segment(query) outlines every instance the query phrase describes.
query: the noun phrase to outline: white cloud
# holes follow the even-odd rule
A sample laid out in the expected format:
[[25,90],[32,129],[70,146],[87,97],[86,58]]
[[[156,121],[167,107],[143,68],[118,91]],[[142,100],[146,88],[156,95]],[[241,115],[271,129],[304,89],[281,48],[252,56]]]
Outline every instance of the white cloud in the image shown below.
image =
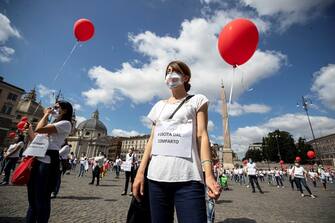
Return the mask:
[[41,84],[40,83],[37,87],[37,90],[40,95],[41,98],[46,98],[48,99],[50,104],[53,104],[55,102],[55,98],[56,90],[52,89],[50,89],[47,87]]
[[111,134],[112,136],[127,137],[136,136],[143,135],[145,134],[142,134],[134,130],[128,131],[120,129],[113,129]]
[[15,50],[9,47],[3,46],[1,47],[0,48],[0,62],[7,63],[5,62],[10,62],[12,58],[11,58],[12,56],[15,52]]
[[328,66],[322,67],[319,71],[314,74],[314,81],[312,85],[311,90],[316,93],[318,97],[322,102],[324,105],[333,110],[335,110],[335,64],[329,64]]
[[260,16],[271,16],[278,22],[280,26],[280,30],[284,31],[289,27],[294,24],[301,24],[314,17],[321,14],[323,10],[334,2],[334,0],[279,0],[275,1],[263,0],[240,0],[241,3],[246,6],[249,6],[255,9]]
[[86,120],[88,120],[86,118],[82,116],[77,116],[76,114],[76,127],[81,123]]
[[143,126],[147,127],[149,129],[153,128],[152,127],[152,121],[146,116],[142,116],[141,115],[140,120]]
[[[238,153],[239,157],[243,157],[250,144],[257,142],[261,142],[262,138],[267,135],[267,133],[278,129],[282,131],[287,131],[292,134],[295,139],[302,137],[308,140],[312,140],[311,132],[306,115],[298,113],[296,114],[287,114],[269,119],[267,122],[258,126],[248,126],[239,128],[231,134],[232,147],[235,152]],[[310,116],[314,132],[316,137],[318,137],[334,133],[335,125],[335,119],[323,116]]]
[[[268,106],[263,104],[250,104],[242,105],[236,102],[235,102],[230,105],[230,107],[228,104],[228,112],[230,116],[239,116],[251,113],[255,113],[262,114],[269,112],[271,109],[272,108]],[[215,111],[221,114],[222,110],[222,103],[221,101],[217,101],[210,109]]]
[[[148,102],[156,97],[160,98],[167,97],[169,92],[164,83],[164,71],[167,64],[172,60],[179,59],[185,61],[190,67],[192,71],[191,87],[191,93],[194,92],[205,94],[210,100],[214,100],[219,97],[220,85],[222,78],[225,86],[229,88],[233,74],[233,69],[221,59],[217,49],[217,35],[224,24],[237,16],[243,16],[243,13],[235,10],[229,11],[220,11],[208,19],[198,18],[190,20],[185,20],[181,25],[180,33],[177,37],[167,36],[159,36],[152,32],[148,31],[134,35],[130,35],[129,39],[133,45],[134,49],[149,59],[149,62],[137,66],[133,66],[131,62],[125,62],[119,70],[114,71],[110,71],[101,66],[95,66],[89,70],[89,77],[96,83],[94,87],[82,93],[86,99],[86,103],[90,105],[95,105],[101,103],[111,106],[126,97],[132,100],[135,104]],[[241,83],[243,75],[244,84],[249,87],[253,84],[276,73],[281,67],[285,61],[286,56],[278,52],[257,50],[252,58],[237,71],[234,80],[234,98],[237,98],[245,90]],[[265,32],[269,27],[267,23],[260,19],[251,17],[256,24],[261,32]]]
[[77,111],[83,110],[82,109],[82,108],[80,104],[75,103],[74,105],[73,103],[73,108]]
[[215,126],[214,122],[211,120],[208,121],[208,125],[207,129],[208,127],[208,132],[210,132],[214,130]]
[[[18,30],[11,26],[11,22],[10,21],[4,14],[0,13],[0,44],[4,44],[6,43],[8,39],[12,37],[21,38],[21,36]],[[9,62],[11,61],[11,57],[14,55],[15,51],[14,49],[6,46],[1,46],[0,49],[0,62],[4,63]]]
[[21,38],[21,36],[18,30],[11,26],[11,22],[4,14],[0,13],[0,43],[3,44],[11,37]]

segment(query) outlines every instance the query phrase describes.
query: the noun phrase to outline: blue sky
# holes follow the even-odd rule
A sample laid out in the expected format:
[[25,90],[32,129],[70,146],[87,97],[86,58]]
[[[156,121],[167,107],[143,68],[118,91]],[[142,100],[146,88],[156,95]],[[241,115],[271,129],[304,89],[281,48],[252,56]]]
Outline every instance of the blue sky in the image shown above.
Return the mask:
[[[309,97],[313,103],[310,107],[311,120],[317,137],[335,132],[335,46],[334,42],[335,30],[335,7],[334,0],[287,0],[275,1],[253,0],[226,1],[212,0],[178,0],[68,1],[0,1],[0,73],[6,81],[22,87],[28,91],[35,86],[44,105],[48,105],[53,91],[61,89],[65,98],[74,103],[79,122],[89,117],[98,106],[101,120],[106,124],[110,135],[136,135],[150,132],[145,117],[156,100],[167,97],[169,92],[163,81],[165,65],[173,59],[180,59],[189,64],[192,71],[191,93],[204,93],[210,100],[209,121],[209,134],[212,141],[222,143],[222,127],[220,109],[220,84],[222,79],[228,95],[232,81],[234,81],[233,103],[229,110],[233,148],[241,157],[250,143],[259,141],[268,132],[277,129],[291,132],[295,138],[301,136],[310,139],[311,135],[306,117],[301,109],[296,107],[302,95]],[[256,24],[261,35],[258,49],[252,58],[236,71],[234,78],[232,68],[221,59],[217,50],[217,36],[223,26],[233,19],[241,17],[248,18]],[[55,82],[54,78],[76,41],[73,35],[73,23],[80,18],[88,18],[95,24],[95,36],[90,40],[78,46]]]

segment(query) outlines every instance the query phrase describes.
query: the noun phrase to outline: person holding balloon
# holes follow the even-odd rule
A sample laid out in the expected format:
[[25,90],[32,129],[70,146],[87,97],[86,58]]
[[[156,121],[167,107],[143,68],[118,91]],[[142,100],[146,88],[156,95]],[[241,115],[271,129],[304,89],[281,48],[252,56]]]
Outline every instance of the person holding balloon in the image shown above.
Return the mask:
[[15,143],[11,144],[8,149],[4,155],[4,159],[6,159],[4,167],[5,176],[3,180],[0,184],[1,185],[7,185],[10,183],[9,182],[11,171],[15,169],[16,164],[19,159],[20,150],[24,147],[24,135],[22,134],[17,134],[14,139],[15,141]]
[[[173,222],[174,216],[174,209],[176,209],[178,222],[207,223],[205,196],[205,183],[208,189],[208,197],[216,199],[220,196],[221,189],[214,176],[212,169],[212,165],[207,128],[208,120],[208,99],[204,96],[199,94],[191,96],[187,93],[191,87],[189,83],[191,76],[191,72],[188,66],[184,63],[180,61],[172,61],[167,66],[165,72],[165,82],[171,93],[171,95],[168,99],[157,102],[148,114],[148,118],[152,121],[153,126],[149,140],[146,146],[142,160],[133,184],[133,195],[137,200],[141,200],[144,195],[144,173],[148,164],[148,183],[151,217],[153,223],[168,223]],[[203,177],[203,169],[205,173]]]
[[306,177],[307,171],[305,171],[304,166],[303,168],[300,164],[300,161],[296,159],[295,161],[295,165],[292,170],[292,174],[294,178],[296,185],[300,191],[301,192],[301,196],[303,197],[305,196],[303,192],[302,185],[303,185],[313,199],[316,198],[312,193],[306,182]]
[[44,157],[38,157],[34,165],[27,185],[28,197],[28,201],[29,205],[26,218],[28,223],[38,222],[41,223],[45,223],[49,220],[51,209],[51,191],[56,187],[57,175],[60,167],[59,156],[59,151],[66,137],[70,134],[72,127],[71,120],[72,122],[73,107],[69,102],[63,101],[57,101],[53,107],[44,109],[44,115],[37,125],[35,130],[32,129],[32,125],[28,122],[25,126],[28,132],[31,142],[39,134],[47,135],[49,143],[44,145],[48,148],[46,148],[46,153]]

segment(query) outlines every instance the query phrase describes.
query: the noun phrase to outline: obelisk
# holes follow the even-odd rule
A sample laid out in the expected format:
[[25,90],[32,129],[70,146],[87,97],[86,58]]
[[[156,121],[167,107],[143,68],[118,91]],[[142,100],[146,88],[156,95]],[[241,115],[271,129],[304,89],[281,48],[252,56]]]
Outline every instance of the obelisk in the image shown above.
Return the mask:
[[223,156],[222,159],[224,169],[230,169],[234,168],[233,159],[233,153],[231,147],[231,143],[229,125],[229,118],[226,99],[223,83],[221,86],[222,111],[223,129],[223,138],[224,142],[222,156]]

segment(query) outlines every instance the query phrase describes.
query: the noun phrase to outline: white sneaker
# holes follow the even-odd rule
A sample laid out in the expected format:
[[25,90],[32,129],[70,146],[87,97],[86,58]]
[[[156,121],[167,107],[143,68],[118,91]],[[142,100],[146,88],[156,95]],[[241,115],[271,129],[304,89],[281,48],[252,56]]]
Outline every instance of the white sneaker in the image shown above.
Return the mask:
[[279,186],[278,184],[277,188],[281,187]]
[[315,199],[316,197],[313,195],[311,195],[311,198]]
[[301,193],[301,197],[304,197],[306,195],[302,194]]

